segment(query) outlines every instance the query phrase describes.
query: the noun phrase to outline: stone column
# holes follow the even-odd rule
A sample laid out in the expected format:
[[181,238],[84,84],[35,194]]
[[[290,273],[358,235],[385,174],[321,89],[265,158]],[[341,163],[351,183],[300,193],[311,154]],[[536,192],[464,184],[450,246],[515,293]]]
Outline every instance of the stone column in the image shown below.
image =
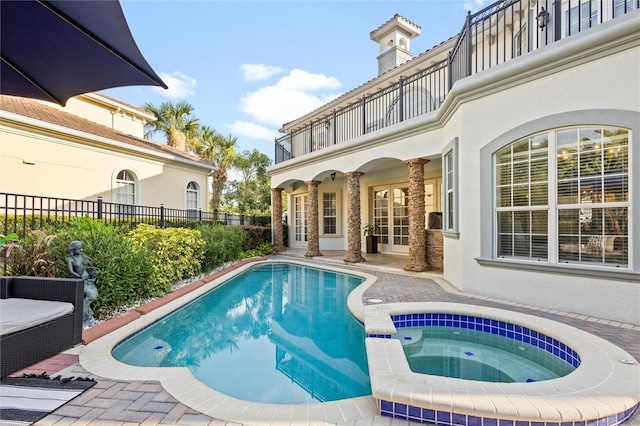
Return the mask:
[[307,236],[308,248],[305,257],[323,256],[319,249],[319,228],[318,205],[318,185],[322,182],[318,181],[306,181],[307,186],[309,191],[307,209]]
[[347,179],[347,190],[348,194],[347,199],[347,241],[348,245],[347,252],[344,262],[352,263],[363,262],[367,260],[361,254],[362,247],[361,233],[360,200],[360,191],[359,178],[365,173],[359,172],[347,172],[345,175]]
[[282,207],[282,188],[271,188],[272,196],[272,215],[271,222],[272,220],[273,239],[272,243],[274,248],[277,252],[281,252],[285,250],[285,247],[283,241]]
[[419,158],[415,158],[404,162],[408,165],[409,183],[409,198],[408,202],[409,212],[409,257],[408,262],[404,269],[408,271],[421,272],[429,269],[426,254],[425,206],[424,175],[424,165],[430,161]]

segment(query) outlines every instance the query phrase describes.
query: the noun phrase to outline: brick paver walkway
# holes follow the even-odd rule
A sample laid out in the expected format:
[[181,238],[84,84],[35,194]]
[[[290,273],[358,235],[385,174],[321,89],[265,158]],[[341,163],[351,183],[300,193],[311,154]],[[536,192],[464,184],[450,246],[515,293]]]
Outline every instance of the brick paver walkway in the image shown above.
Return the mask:
[[[128,425],[236,425],[235,423],[214,419],[191,409],[178,401],[166,392],[158,382],[149,381],[139,382],[115,381],[91,375],[77,363],[59,373],[64,377],[73,376],[89,376],[98,380],[95,386],[40,421],[36,425],[88,425],[95,426]],[[602,337],[623,348],[637,359],[640,359],[640,327],[567,313],[538,309],[534,307],[505,303],[485,298],[470,297],[445,290],[432,280],[419,275],[378,271],[369,265],[365,272],[378,276],[377,282],[365,292],[363,297],[365,304],[368,299],[381,299],[383,303],[400,302],[435,301],[463,303],[487,306],[511,310],[540,316],[571,325]],[[407,425],[412,423],[384,418],[379,418],[372,424],[389,425]],[[343,269],[364,270],[361,268],[344,266],[340,265]],[[637,424],[638,414],[630,424]]]

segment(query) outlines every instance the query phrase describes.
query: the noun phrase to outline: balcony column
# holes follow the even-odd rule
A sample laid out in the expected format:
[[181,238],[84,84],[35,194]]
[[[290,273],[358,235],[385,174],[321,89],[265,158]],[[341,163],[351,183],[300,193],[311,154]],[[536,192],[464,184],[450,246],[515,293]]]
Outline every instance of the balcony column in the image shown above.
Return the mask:
[[404,270],[416,272],[425,271],[429,269],[427,261],[426,250],[425,207],[424,172],[424,165],[430,161],[420,158],[415,158],[404,162],[408,165],[409,183],[409,194],[408,198],[409,218],[409,258]]
[[347,255],[343,262],[354,263],[363,262],[367,260],[361,255],[362,247],[361,232],[360,191],[359,178],[365,173],[359,172],[347,172],[345,175],[347,179],[347,189],[348,193],[347,200],[347,242],[348,246],[347,251]]
[[318,181],[305,181],[309,191],[308,199],[307,212],[307,227],[308,249],[304,256],[307,257],[322,256],[322,254],[319,250],[319,226],[318,203],[318,185],[322,182]]
[[285,250],[283,239],[282,209],[282,188],[271,188],[272,196],[272,218],[271,216],[273,235],[273,247],[277,252],[281,252]]

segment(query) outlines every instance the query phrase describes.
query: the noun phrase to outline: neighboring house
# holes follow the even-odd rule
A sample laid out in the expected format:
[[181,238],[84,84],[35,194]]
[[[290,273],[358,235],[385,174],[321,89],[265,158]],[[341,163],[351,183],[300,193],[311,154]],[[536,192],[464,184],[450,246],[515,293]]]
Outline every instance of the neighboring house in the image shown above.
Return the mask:
[[98,93],[91,93],[71,98],[65,108],[52,103],[8,96],[0,96],[0,192],[69,199],[96,200],[99,195],[104,201],[123,204],[158,207],[163,203],[166,208],[208,211],[210,195],[208,180],[216,165],[196,156],[143,138],[145,122],[156,119],[147,112]]
[[[640,34],[640,0],[579,1],[503,0],[467,17],[460,34],[416,57],[409,53],[410,40],[422,32],[419,26],[398,14],[369,35],[380,47],[378,77],[282,127],[283,137],[276,140],[275,165],[270,168],[274,217],[287,214],[289,227],[289,247],[305,248],[309,257],[321,255],[322,250],[347,250],[345,262],[362,262],[366,257],[362,226],[374,223],[382,252],[405,256],[409,272],[440,269],[435,251],[443,249],[442,274],[448,282],[467,293],[631,323],[640,324]],[[288,194],[288,212],[281,212],[281,192]],[[442,212],[442,231],[435,229],[439,223],[437,212]],[[278,221],[274,221],[274,233],[280,233]]]

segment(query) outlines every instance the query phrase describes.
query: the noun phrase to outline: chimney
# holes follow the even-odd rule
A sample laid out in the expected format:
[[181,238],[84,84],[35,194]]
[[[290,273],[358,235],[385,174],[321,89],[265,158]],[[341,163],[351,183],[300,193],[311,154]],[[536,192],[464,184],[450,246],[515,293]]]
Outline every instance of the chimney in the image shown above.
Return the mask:
[[410,51],[410,40],[421,34],[421,27],[396,13],[394,17],[378,28],[370,33],[370,39],[380,44],[380,55],[377,57],[378,61],[378,76],[412,59],[413,55]]

